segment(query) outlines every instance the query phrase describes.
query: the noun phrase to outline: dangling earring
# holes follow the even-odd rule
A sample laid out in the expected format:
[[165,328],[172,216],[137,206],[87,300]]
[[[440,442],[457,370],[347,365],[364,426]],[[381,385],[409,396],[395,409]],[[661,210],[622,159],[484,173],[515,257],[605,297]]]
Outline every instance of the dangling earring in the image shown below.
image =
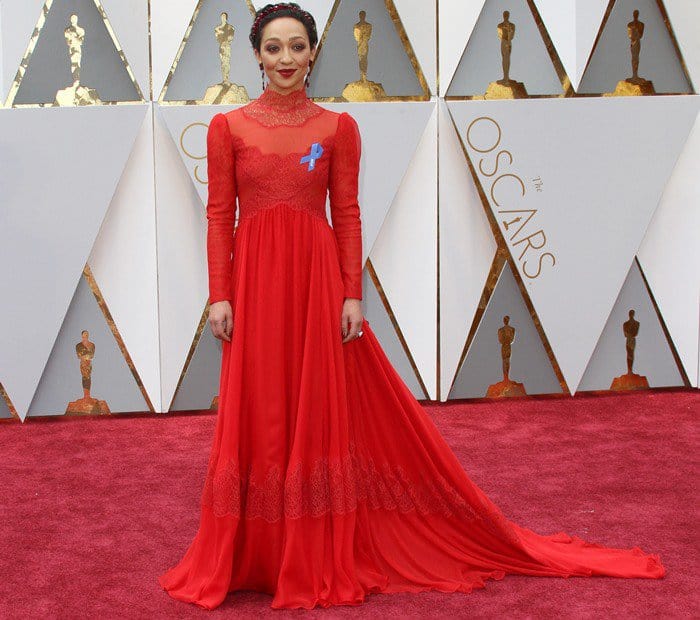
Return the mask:
[[266,87],[265,84],[265,74],[264,70],[263,65],[262,63],[259,63],[259,67],[261,71],[261,75],[262,89],[264,91]]
[[309,62],[309,69],[305,77],[305,84],[306,88],[309,88],[310,84],[311,63],[312,62]]

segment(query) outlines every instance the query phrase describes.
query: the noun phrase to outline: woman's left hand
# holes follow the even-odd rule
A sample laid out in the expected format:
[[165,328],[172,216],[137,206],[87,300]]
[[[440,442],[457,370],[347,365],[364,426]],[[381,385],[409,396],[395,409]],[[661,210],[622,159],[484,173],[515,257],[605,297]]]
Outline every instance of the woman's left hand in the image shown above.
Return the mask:
[[346,298],[343,305],[341,321],[341,330],[343,338],[342,343],[346,343],[359,337],[359,333],[364,319],[361,306],[361,300],[353,298]]

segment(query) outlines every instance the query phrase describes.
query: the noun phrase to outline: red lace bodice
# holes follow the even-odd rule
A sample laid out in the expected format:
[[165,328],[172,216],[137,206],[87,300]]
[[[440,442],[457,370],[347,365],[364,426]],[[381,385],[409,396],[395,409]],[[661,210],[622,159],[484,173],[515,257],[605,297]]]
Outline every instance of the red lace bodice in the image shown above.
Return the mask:
[[356,121],[347,113],[336,113],[321,107],[308,99],[304,88],[285,95],[273,90],[268,86],[259,99],[225,114],[219,112],[212,118],[207,135],[208,199],[206,210],[208,222],[207,249],[210,303],[231,298],[230,284],[236,203],[238,198],[239,220],[254,217],[258,211],[283,205],[308,212],[312,216],[326,218],[326,196],[330,199],[331,220],[338,247],[340,265],[346,297],[362,299],[362,247],[360,211],[358,201],[358,179],[361,150],[361,139]]

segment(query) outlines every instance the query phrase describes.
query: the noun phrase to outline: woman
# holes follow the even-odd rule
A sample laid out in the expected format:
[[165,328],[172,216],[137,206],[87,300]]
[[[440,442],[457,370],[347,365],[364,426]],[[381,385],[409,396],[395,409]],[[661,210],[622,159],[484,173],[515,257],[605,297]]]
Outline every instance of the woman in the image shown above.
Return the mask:
[[[304,83],[318,43],[313,17],[292,2],[266,6],[257,12],[250,36],[261,69],[270,81],[259,100],[212,119],[207,137],[209,184],[207,211],[211,329],[223,342],[218,418],[201,504],[200,528],[181,562],[159,579],[172,597],[212,609],[231,591],[246,589],[271,593],[273,609],[362,603],[367,593],[434,590],[467,592],[507,573],[560,576],[601,574],[626,577],[661,577],[665,571],[657,556],[633,550],[606,549],[563,534],[542,537],[509,521],[469,478],[439,432],[388,361],[361,310],[361,224],[357,195],[361,145],[357,124],[349,114],[329,111],[307,99]],[[332,229],[324,215],[327,190],[330,197]],[[235,197],[239,202],[240,218],[234,234]]]

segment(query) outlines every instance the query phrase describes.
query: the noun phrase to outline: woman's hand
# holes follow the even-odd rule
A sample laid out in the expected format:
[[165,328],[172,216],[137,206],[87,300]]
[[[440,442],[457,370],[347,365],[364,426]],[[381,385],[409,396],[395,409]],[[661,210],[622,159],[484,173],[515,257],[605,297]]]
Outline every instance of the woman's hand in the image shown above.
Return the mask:
[[358,335],[363,322],[363,315],[361,307],[361,300],[353,298],[346,298],[343,305],[341,321],[341,330],[343,338],[342,342],[345,343],[360,337]]
[[210,305],[209,312],[209,322],[213,335],[217,338],[230,342],[233,325],[233,315],[231,306],[229,300],[222,300]]

